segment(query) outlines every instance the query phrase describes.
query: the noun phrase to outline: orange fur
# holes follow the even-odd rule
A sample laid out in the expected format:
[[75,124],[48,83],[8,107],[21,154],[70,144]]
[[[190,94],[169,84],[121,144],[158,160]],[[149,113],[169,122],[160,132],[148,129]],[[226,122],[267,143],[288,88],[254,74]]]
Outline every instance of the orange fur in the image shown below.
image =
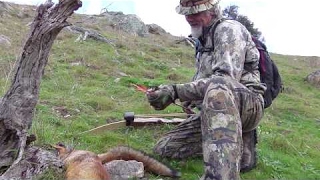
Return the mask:
[[58,150],[59,156],[63,161],[66,167],[66,179],[69,180],[83,179],[98,180],[110,180],[110,176],[103,166],[103,163],[109,162],[113,160],[135,160],[143,163],[146,169],[147,170],[155,174],[166,176],[176,177],[180,177],[180,173],[176,171],[171,169],[167,166],[160,162],[152,158],[141,152],[135,150],[131,148],[123,146],[116,147],[110,150],[106,153],[97,155],[93,152],[80,150],[75,150],[69,149],[61,144],[52,146]]
[[108,172],[104,168],[100,159],[97,155],[93,153],[88,151],[76,150],[68,150],[66,147],[60,145],[54,146],[58,151],[59,155],[59,156],[63,161],[65,165],[66,169],[66,179],[69,180],[89,179],[92,180],[110,180],[110,176]]

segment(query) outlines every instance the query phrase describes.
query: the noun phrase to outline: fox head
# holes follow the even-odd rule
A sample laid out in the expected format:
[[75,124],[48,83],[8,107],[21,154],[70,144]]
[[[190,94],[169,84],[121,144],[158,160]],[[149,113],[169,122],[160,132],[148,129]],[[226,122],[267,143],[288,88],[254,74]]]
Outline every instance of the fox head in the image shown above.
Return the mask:
[[57,145],[52,145],[57,151],[59,157],[62,158],[63,158],[69,155],[73,150],[72,148],[66,146],[62,143],[58,142],[60,143],[55,144]]

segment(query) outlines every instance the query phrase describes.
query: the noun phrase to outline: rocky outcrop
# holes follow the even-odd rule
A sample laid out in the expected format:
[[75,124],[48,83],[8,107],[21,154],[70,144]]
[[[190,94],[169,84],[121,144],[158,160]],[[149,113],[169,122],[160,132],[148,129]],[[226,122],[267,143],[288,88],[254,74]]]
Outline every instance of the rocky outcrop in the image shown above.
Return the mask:
[[1,1],[0,2],[0,16],[1,18],[6,17],[15,16],[22,19],[27,18],[29,18],[31,16],[30,11],[30,9],[33,9],[32,6],[26,5],[21,6],[21,7],[18,5],[13,3],[9,3]]
[[106,12],[102,14],[107,17],[107,19],[112,27],[116,29],[118,29],[128,33],[132,35],[136,35],[142,37],[144,37],[148,35],[148,29],[147,27],[137,15],[131,14],[125,15],[124,13],[120,12]]
[[163,28],[158,25],[154,24],[145,24],[137,15],[131,14],[125,14],[121,12],[104,12],[102,15],[106,17],[109,24],[112,28],[116,29],[121,30],[132,35],[143,37],[145,37],[149,35],[150,34],[160,35],[169,34]]
[[163,28],[158,25],[154,24],[148,24],[146,25],[148,29],[148,31],[149,33],[159,35],[167,34],[167,33]]
[[0,17],[3,17],[11,8],[8,3],[0,1]]

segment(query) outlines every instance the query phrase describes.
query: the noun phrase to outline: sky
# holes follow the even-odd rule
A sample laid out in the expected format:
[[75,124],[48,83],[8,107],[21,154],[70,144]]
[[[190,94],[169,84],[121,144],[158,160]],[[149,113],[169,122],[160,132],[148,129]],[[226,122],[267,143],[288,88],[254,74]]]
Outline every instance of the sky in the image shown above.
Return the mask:
[[[248,17],[254,23],[254,27],[261,31],[265,39],[269,51],[275,53],[287,55],[316,56],[320,56],[320,48],[318,42],[320,42],[320,29],[319,22],[320,12],[318,9],[318,0],[312,0],[296,1],[290,0],[220,0],[222,9],[228,6],[236,4],[239,8],[239,13]],[[109,11],[121,11],[126,14],[136,14],[146,24],[157,24],[171,34],[177,36],[186,36],[190,34],[190,27],[187,23],[184,16],[180,15],[175,12],[175,7],[179,4],[179,0],[82,0],[83,6],[76,12],[83,14],[100,14],[101,10],[105,8]],[[38,5],[45,2],[45,0],[3,0],[20,4],[27,4]],[[56,4],[59,0],[53,0]]]

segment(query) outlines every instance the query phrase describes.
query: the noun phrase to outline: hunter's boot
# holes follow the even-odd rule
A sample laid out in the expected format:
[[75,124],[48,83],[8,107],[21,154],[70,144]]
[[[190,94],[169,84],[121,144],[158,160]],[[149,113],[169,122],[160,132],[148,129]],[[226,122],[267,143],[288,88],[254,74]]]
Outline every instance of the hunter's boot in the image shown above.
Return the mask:
[[243,142],[243,152],[241,160],[241,172],[247,172],[255,168],[257,164],[257,158],[256,145],[258,141],[257,140],[257,131],[255,128],[254,130],[247,132],[246,132],[242,134]]

